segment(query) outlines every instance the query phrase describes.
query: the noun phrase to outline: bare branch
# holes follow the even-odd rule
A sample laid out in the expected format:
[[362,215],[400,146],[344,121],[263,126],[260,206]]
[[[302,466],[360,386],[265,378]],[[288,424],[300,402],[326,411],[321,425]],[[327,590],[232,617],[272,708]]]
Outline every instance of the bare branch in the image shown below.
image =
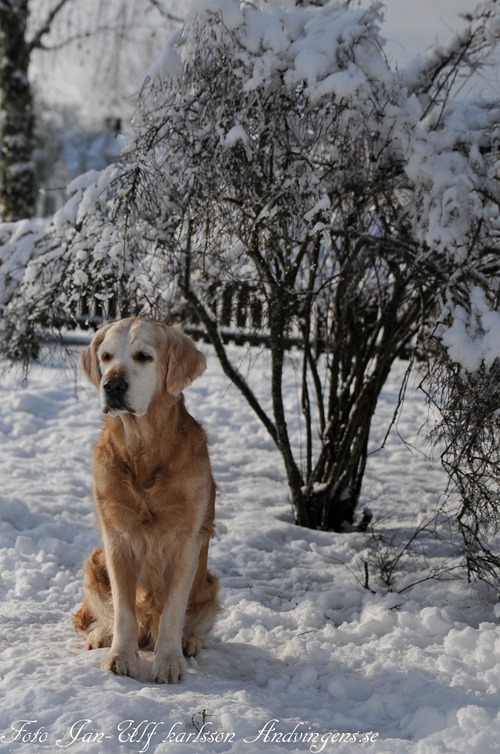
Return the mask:
[[74,0],[59,0],[48,14],[45,20],[32,38],[32,39],[27,42],[27,46],[30,53],[35,49],[42,47],[41,41],[43,36],[51,31],[52,25],[57,16],[65,6]]
[[158,10],[163,17],[168,20],[177,23],[182,24],[183,18],[175,15],[168,11],[160,0],[148,0],[149,3]]

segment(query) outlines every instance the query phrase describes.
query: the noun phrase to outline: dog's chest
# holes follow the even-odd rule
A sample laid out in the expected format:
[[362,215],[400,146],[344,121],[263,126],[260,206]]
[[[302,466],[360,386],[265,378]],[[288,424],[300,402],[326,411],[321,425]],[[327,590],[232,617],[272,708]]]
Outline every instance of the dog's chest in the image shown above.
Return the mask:
[[129,468],[129,478],[135,494],[134,497],[142,525],[157,523],[161,523],[163,519],[168,518],[169,509],[175,504],[175,496],[172,483],[172,476],[169,472],[168,465],[159,465],[151,469],[142,469],[136,472],[133,468]]
[[186,474],[180,474],[178,470],[166,465],[156,467],[150,474],[131,475],[138,516],[141,526],[147,528],[153,527],[172,531],[181,528],[191,528],[193,521],[197,516],[196,512],[203,497],[203,485],[199,479],[191,477]]
[[203,513],[206,503],[208,484],[206,471],[203,467],[187,468],[175,458],[165,458],[165,452],[147,458],[143,452],[127,453],[109,452],[109,446],[101,452],[98,446],[95,458],[94,473],[96,503],[103,526],[128,535],[159,536],[161,531],[171,534],[181,531],[191,530]]

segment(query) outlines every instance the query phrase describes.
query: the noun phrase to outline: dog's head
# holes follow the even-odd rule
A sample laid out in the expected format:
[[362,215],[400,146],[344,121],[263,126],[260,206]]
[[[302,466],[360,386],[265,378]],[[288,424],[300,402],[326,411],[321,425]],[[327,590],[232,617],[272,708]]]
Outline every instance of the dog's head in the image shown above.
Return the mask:
[[103,412],[115,415],[127,413],[139,416],[145,415],[153,399],[165,391],[175,397],[206,369],[206,359],[195,346],[191,339],[179,330],[148,318],[129,318],[104,326],[97,332],[88,348],[82,353],[81,366],[88,379],[98,388]]

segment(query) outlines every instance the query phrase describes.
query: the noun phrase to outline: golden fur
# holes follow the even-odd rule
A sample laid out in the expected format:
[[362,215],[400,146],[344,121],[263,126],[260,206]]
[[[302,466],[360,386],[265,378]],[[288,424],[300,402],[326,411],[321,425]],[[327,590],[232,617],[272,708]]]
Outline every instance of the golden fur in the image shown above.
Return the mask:
[[196,655],[214,621],[218,607],[218,581],[207,568],[209,540],[213,534],[215,492],[204,429],[187,413],[181,390],[204,371],[205,359],[188,337],[176,329],[146,318],[130,318],[101,328],[81,357],[82,371],[99,390],[105,415],[102,430],[94,451],[94,494],[103,540],[103,548],[97,548],[86,560],[84,571],[84,600],[74,619],[75,628],[85,634],[87,648],[111,647],[102,665],[118,674],[138,676],[138,648],[154,649],[153,679],[158,682],[178,682],[187,666],[183,655]]

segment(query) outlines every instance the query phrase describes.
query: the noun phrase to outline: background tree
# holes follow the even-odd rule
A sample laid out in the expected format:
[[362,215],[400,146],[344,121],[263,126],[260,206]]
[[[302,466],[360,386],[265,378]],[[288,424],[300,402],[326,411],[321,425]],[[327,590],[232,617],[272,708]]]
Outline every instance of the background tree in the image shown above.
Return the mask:
[[[125,104],[127,91],[124,82],[124,76],[129,80],[144,68],[148,58],[143,52],[143,57],[131,54],[130,45],[125,66],[121,58],[124,43],[134,29],[136,51],[142,45],[147,45],[148,56],[154,43],[148,24],[136,22],[138,17],[145,14],[148,8],[153,10],[157,27],[159,18],[168,28],[181,20],[158,0],[140,0],[142,12],[138,12],[137,3],[126,4],[116,0],[104,3],[100,0],[82,3],[78,0],[40,0],[34,8],[27,0],[1,0],[0,7],[0,216],[7,221],[31,217],[35,214],[37,200],[38,180],[35,150],[37,145],[36,123],[37,119],[36,94],[33,89],[30,65],[36,54],[42,52],[47,56],[69,46],[74,48],[73,58],[86,54],[85,68],[87,80],[91,80],[98,69],[101,85],[104,79],[109,79],[105,116],[118,118],[128,110],[125,106],[118,107],[110,92]],[[89,39],[101,39],[101,53],[96,57],[97,44],[88,47]],[[74,118],[73,128],[81,117],[79,112]]]
[[36,188],[35,165],[33,157],[35,117],[32,92],[28,74],[29,63],[33,50],[40,45],[43,37],[56,17],[68,0],[61,0],[53,6],[38,31],[28,40],[27,33],[29,12],[28,7],[28,0],[1,0],[0,5],[0,127],[2,134],[2,145],[0,151],[0,211],[5,220],[15,220],[33,216],[36,203]]
[[[41,238],[32,227],[17,228],[15,240],[5,247],[3,350],[12,357],[28,357],[42,330],[69,320],[82,296],[117,302],[121,310],[171,318],[181,301],[192,312],[211,341],[225,371],[251,404],[283,456],[296,523],[316,528],[339,529],[353,521],[365,468],[370,425],[380,392],[394,360],[423,341],[430,325],[453,297],[467,297],[471,270],[477,279],[487,249],[497,248],[495,141],[499,112],[496,102],[454,100],[452,82],[479,66],[498,38],[497,3],[483,3],[453,43],[401,76],[386,61],[378,28],[381,20],[377,3],[366,10],[329,4],[282,9],[278,2],[252,5],[214,2],[188,17],[182,34],[175,35],[143,87],[134,133],[118,165],[72,183],[72,199]],[[260,399],[252,389],[251,377],[233,363],[219,326],[217,304],[219,286],[238,286],[243,281],[252,300],[262,307],[262,325],[268,336],[271,400]],[[283,395],[282,371],[290,365],[297,373],[297,396]],[[20,247],[34,256],[25,273],[16,273]]]

